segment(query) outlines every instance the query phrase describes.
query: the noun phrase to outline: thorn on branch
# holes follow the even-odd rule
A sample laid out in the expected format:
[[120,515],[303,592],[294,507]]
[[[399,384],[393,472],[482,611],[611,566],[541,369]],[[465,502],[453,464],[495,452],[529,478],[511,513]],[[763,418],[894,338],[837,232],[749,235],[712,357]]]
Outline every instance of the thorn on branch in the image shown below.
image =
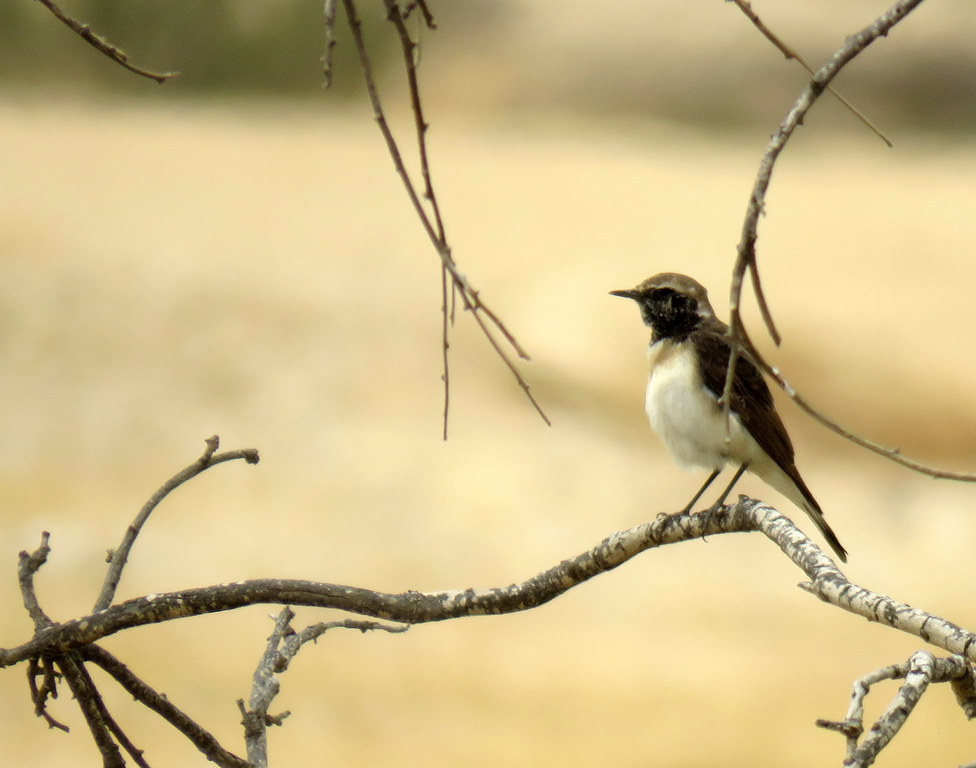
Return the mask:
[[851,721],[832,721],[818,718],[815,722],[816,726],[829,730],[835,731],[840,733],[849,739],[859,739],[863,732],[863,728],[860,723]]

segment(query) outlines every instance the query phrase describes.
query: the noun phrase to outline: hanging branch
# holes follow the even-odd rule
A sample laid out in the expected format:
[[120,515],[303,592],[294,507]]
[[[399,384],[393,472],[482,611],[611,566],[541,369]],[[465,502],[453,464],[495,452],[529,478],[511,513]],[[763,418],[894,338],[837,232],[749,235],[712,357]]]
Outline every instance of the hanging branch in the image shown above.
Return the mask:
[[[777,369],[767,363],[748,337],[741,316],[740,307],[745,275],[749,273],[766,328],[777,345],[781,341],[762,289],[755,252],[759,217],[764,213],[766,195],[776,161],[789,140],[810,109],[841,69],[877,39],[888,34],[890,30],[920,4],[923,0],[900,0],[865,29],[848,38],[845,43],[813,77],[793,106],[777,132],[772,137],[762,158],[747,209],[732,277],[730,297],[730,334],[732,338],[732,362],[744,349],[801,409],[828,429],[856,444],[917,472],[934,477],[976,483],[976,474],[951,472],[928,466],[903,456],[899,449],[882,446],[843,427],[802,398]],[[734,366],[730,364],[722,397],[723,406],[729,413]]]
[[[403,58],[415,127],[415,137],[424,188],[419,192],[404,164],[399,146],[386,119],[378,91],[354,0],[342,0],[355,44],[373,113],[397,172],[424,230],[438,253],[443,272],[450,276],[450,293],[460,297],[462,307],[469,312],[495,352],[506,366],[532,405],[547,425],[551,423],[512,358],[509,349],[526,362],[529,356],[501,319],[483,302],[479,293],[459,270],[448,243],[431,179],[426,142],[427,123],[423,114],[415,60],[416,46],[405,26],[404,16],[395,0],[384,0],[388,19],[396,30]],[[442,323],[443,379],[445,389],[444,434],[446,439],[450,381],[448,362],[449,336],[447,281],[442,272],[442,312],[444,319]],[[430,14],[423,3],[418,6],[427,20]],[[423,205],[423,199],[428,201],[431,212]],[[427,25],[432,27],[432,17]],[[507,347],[503,347],[499,335]]]
[[[752,8],[750,3],[746,0],[731,0],[766,38],[789,60],[795,60],[804,68],[809,75],[813,76],[815,73],[799,54],[766,26]],[[889,138],[848,101],[831,86],[827,84],[826,89],[843,105],[883,141],[889,148],[894,146]]]
[[78,21],[66,13],[51,0],[39,0],[55,17],[97,50],[124,68],[140,76],[154,80],[161,84],[172,78],[179,76],[180,72],[171,72],[157,73],[136,66],[130,63],[126,53],[91,30],[89,26]]
[[[900,0],[895,5],[866,28],[848,38],[846,42],[812,78],[770,141],[762,158],[747,209],[733,274],[730,302],[730,325],[735,335],[741,327],[740,304],[744,277],[748,270],[757,271],[755,247],[759,217],[764,211],[765,199],[775,163],[791,136],[828,85],[845,66],[879,37],[884,36],[923,0]],[[779,336],[772,324],[770,311],[761,293],[757,289],[757,298],[771,336],[777,341]],[[754,275],[754,285],[758,283],[758,277]]]
[[324,0],[324,51],[322,59],[323,71],[323,88],[327,90],[331,87],[333,79],[333,53],[337,41],[335,30],[337,7],[337,0]]

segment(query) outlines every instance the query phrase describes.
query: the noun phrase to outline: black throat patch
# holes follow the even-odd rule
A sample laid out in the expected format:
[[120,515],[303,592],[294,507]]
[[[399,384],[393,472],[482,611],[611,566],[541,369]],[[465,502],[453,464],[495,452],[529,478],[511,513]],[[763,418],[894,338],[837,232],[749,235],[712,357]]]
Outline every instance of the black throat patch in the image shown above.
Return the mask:
[[694,298],[677,292],[669,288],[660,288],[650,290],[638,300],[644,322],[653,329],[655,339],[678,339],[686,337],[700,326],[702,321],[697,311],[698,303]]

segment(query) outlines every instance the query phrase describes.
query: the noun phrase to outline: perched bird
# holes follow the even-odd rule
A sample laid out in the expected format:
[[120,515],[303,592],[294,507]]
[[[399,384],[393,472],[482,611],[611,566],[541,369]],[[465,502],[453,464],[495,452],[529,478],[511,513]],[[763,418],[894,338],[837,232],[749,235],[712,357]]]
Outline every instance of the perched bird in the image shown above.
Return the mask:
[[632,290],[611,291],[612,295],[632,299],[638,304],[644,324],[653,329],[648,354],[650,369],[644,405],[651,425],[680,465],[711,470],[710,476],[683,512],[690,510],[728,462],[738,465],[738,470],[723,494],[708,511],[710,516],[721,504],[746,469],[763,480],[808,514],[842,562],[848,555],[825,520],[821,508],[799,474],[794,459],[794,449],[761,372],[745,350],[739,349],[730,399],[730,418],[727,424],[719,400],[724,390],[732,346],[727,334],[728,326],[716,317],[703,286],[690,277],[675,273],[662,273],[649,278]]

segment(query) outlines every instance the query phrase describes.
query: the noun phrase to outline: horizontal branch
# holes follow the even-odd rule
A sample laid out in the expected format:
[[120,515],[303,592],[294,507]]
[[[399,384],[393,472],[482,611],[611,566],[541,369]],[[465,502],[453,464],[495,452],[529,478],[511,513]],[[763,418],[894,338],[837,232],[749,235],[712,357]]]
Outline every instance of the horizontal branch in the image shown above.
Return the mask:
[[124,602],[87,616],[40,629],[32,640],[13,649],[0,649],[0,667],[10,666],[43,652],[60,653],[79,647],[129,628],[259,604],[271,604],[329,608],[412,625],[469,616],[509,613],[535,608],[599,574],[614,569],[641,552],[661,545],[696,539],[702,535],[756,530],[760,527],[749,502],[741,502],[712,517],[706,532],[702,530],[705,514],[659,516],[656,520],[611,535],[590,550],[564,561],[519,584],[483,590],[472,589],[430,593],[410,591],[397,594],[374,591],[357,587],[302,580],[280,579],[256,579],[161,594],[152,594]]
[[807,575],[811,583],[801,586],[824,600],[850,612],[909,633],[947,651],[976,660],[976,635],[954,624],[849,582],[841,571],[790,519],[766,504],[742,496],[736,504],[723,508],[708,520],[706,513],[659,515],[654,521],[612,534],[590,550],[558,564],[521,583],[482,590],[471,589],[429,593],[410,591],[396,594],[308,580],[258,579],[162,594],[150,594],[62,624],[41,628],[30,641],[12,649],[0,649],[0,667],[10,666],[42,653],[64,653],[128,628],[259,604],[296,605],[334,609],[411,625],[471,616],[511,613],[538,607],[597,575],[616,568],[638,554],[655,547],[722,533],[760,531],[775,543]]

